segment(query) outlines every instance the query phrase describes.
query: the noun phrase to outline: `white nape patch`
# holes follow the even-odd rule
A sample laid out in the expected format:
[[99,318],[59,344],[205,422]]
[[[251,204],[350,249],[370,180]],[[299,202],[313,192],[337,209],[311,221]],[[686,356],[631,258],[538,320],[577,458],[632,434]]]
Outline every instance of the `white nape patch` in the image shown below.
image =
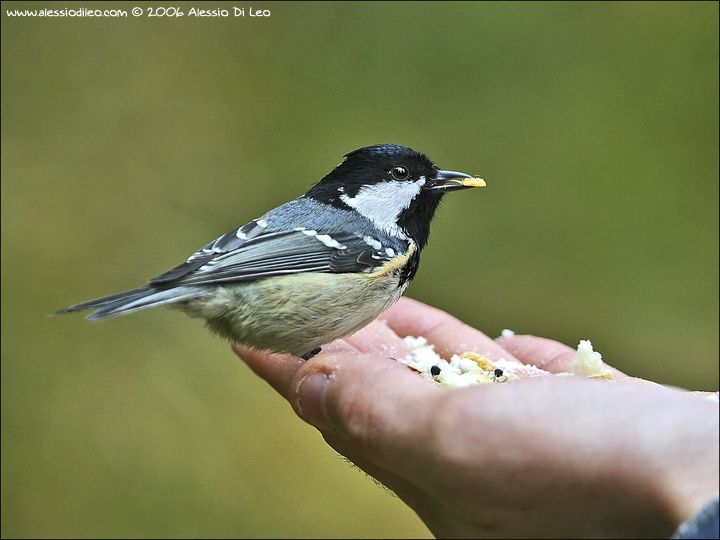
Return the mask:
[[382,243],[377,240],[369,236],[364,236],[363,239],[365,242],[376,250],[380,250],[382,247]]
[[406,237],[397,224],[397,219],[400,213],[409,207],[413,200],[419,193],[426,180],[424,176],[414,182],[400,182],[392,181],[379,183],[362,187],[354,198],[344,194],[339,198],[348,205],[373,222],[376,227],[391,235],[402,238]]

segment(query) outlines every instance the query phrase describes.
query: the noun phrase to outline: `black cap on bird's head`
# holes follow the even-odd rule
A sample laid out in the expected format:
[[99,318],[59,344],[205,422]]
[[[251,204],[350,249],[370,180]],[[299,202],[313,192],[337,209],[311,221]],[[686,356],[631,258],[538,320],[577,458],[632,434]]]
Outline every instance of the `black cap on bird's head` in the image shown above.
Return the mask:
[[438,169],[426,155],[407,147],[387,144],[364,147],[348,153],[340,164],[307,192],[305,196],[344,209],[354,209],[374,223],[380,229],[392,234],[397,231],[410,237],[423,247],[429,235],[430,222],[445,192],[486,185],[483,180],[464,173]]

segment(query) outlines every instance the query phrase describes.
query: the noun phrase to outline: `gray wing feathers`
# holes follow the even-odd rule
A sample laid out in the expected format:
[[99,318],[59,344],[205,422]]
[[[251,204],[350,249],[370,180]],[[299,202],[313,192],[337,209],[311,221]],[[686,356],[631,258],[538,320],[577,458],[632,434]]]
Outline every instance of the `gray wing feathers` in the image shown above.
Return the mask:
[[[336,227],[327,227],[327,223],[342,224],[348,217],[348,212],[335,211],[320,213],[313,201],[300,198],[277,209],[273,212],[228,233],[203,247],[182,264],[152,279],[146,286],[78,304],[57,312],[59,314],[96,308],[87,318],[93,320],[136,311],[145,308],[178,302],[196,297],[205,285],[247,281],[275,276],[306,272],[370,272],[386,263],[394,255],[404,252],[408,246],[403,240],[388,238],[370,239],[365,232],[340,232]],[[302,227],[286,228],[298,215],[307,215]]]
[[[324,245],[315,238],[295,231],[266,235],[246,243],[239,249],[217,255],[192,271],[172,281],[162,280],[165,285],[193,285],[232,281],[247,281],[259,278],[301,272],[328,272],[330,258],[334,249]],[[151,280],[152,285],[159,282]]]

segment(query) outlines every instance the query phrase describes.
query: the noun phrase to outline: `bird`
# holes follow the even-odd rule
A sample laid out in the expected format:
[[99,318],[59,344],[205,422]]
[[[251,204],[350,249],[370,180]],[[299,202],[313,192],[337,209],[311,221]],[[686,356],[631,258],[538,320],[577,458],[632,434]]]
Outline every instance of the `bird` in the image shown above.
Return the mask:
[[428,242],[431,221],[445,193],[486,185],[485,181],[468,174],[437,168],[427,155],[407,147],[386,143],[359,148],[345,155],[343,161],[304,194],[227,233],[199,249],[184,262],[138,288],[83,302],[52,313],[56,315],[93,309],[86,319],[97,320],[162,305],[175,306],[193,317],[205,319],[207,328],[220,336],[252,348],[290,354],[308,359],[319,353],[323,345],[352,334],[369,324],[399,299],[418,270],[421,252]]

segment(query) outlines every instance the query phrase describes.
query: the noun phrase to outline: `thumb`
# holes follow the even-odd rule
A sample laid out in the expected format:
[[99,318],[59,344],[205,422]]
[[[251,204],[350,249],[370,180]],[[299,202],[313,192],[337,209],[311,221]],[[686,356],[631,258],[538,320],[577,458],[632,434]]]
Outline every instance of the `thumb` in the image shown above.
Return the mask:
[[426,404],[442,391],[438,388],[395,360],[377,355],[343,352],[331,353],[321,353],[299,369],[295,375],[288,398],[298,416],[321,431],[335,431],[347,438],[365,442],[369,438],[380,437],[384,432],[397,433],[402,426],[410,426]]

